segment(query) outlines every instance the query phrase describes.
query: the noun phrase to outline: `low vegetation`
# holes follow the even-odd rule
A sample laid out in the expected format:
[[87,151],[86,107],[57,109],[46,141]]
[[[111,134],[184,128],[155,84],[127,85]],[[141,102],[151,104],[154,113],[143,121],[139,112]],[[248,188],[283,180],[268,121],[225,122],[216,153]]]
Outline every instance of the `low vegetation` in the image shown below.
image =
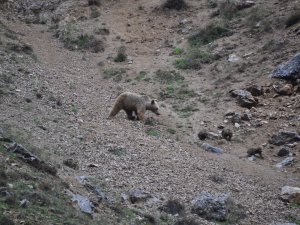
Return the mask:
[[176,59],[174,64],[176,68],[185,70],[186,69],[200,69],[202,66],[202,64],[210,63],[217,59],[218,57],[212,53],[199,50],[200,49],[195,49],[191,51],[183,57],[178,59]]
[[106,79],[112,78],[113,76],[114,81],[118,82],[122,80],[122,75],[126,73],[126,69],[124,68],[112,68],[104,70],[104,74],[103,78]]
[[216,22],[214,22],[205,27],[201,29],[197,32],[191,36],[189,37],[188,41],[191,47],[199,47],[203,45],[205,45],[214,41],[220,38],[232,35],[233,33],[224,23]]
[[70,50],[87,50],[94,53],[103,52],[104,50],[104,45],[103,41],[98,39],[94,36],[89,34],[78,34],[78,30],[77,26],[74,22],[70,22],[66,24],[65,28],[62,32],[58,32],[58,34],[57,35],[64,44],[64,46]]
[[127,57],[126,50],[125,46],[121,46],[118,50],[117,55],[114,59],[115,62],[123,62],[127,60]]

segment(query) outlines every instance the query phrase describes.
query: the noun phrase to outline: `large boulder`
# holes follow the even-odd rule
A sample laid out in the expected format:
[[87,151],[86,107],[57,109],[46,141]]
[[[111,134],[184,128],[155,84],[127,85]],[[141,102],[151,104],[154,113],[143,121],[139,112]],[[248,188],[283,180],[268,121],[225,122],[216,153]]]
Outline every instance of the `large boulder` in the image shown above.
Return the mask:
[[279,131],[277,134],[273,135],[269,141],[269,143],[274,145],[278,145],[278,146],[295,142],[299,142],[300,140],[300,136],[299,134],[295,132],[285,131]]
[[300,78],[300,53],[298,53],[291,59],[287,62],[279,65],[273,72],[271,76],[273,78],[279,78],[284,79],[295,80]]
[[225,221],[231,205],[232,201],[229,193],[222,194],[219,196],[215,196],[207,192],[202,192],[197,198],[192,201],[193,205],[192,208],[192,212],[205,219],[210,220]]

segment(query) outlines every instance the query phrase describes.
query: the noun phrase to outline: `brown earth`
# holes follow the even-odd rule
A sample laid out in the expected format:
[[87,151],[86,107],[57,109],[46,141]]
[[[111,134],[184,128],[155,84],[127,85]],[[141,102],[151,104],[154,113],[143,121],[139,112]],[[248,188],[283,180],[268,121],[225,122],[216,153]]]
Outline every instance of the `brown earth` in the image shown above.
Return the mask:
[[[215,41],[213,49],[225,52],[223,56],[197,70],[177,70],[173,64],[177,57],[169,54],[174,47],[188,49],[187,39],[193,31],[205,26],[213,20],[210,15],[216,9],[209,9],[206,1],[187,1],[190,7],[183,11],[163,11],[159,8],[161,1],[144,1],[122,0],[118,1],[104,1],[99,8],[100,14],[98,18],[79,21],[82,30],[90,31],[96,28],[107,28],[110,34],[104,36],[105,52],[93,53],[85,51],[71,51],[64,48],[62,42],[55,38],[47,25],[23,23],[17,20],[8,20],[4,16],[0,16],[2,22],[17,34],[18,39],[31,46],[37,60],[29,64],[19,63],[15,69],[21,69],[28,72],[18,77],[10,87],[12,94],[2,97],[0,119],[3,130],[17,130],[25,145],[41,149],[40,153],[60,167],[59,176],[77,187],[75,176],[82,175],[103,181],[110,192],[117,196],[134,188],[140,188],[148,191],[162,201],[158,205],[169,199],[179,199],[189,209],[194,198],[203,191],[207,191],[218,194],[230,191],[235,202],[245,207],[247,216],[236,224],[269,224],[280,221],[293,222],[288,219],[290,214],[299,215],[299,207],[292,207],[279,199],[280,189],[283,185],[300,186],[299,168],[300,152],[299,143],[292,150],[296,159],[294,164],[281,170],[276,169],[275,164],[283,159],[276,156],[279,147],[268,144],[271,135],[282,129],[299,132],[299,109],[296,104],[299,99],[299,92],[289,96],[279,96],[274,99],[273,81],[267,77],[277,65],[289,59],[299,51],[300,41],[292,26],[285,29],[270,22],[270,26],[274,26],[273,31],[253,33],[240,19],[228,21],[235,34]],[[106,118],[117,95],[125,90],[145,94],[158,99],[161,106],[161,117],[147,112],[146,116],[154,121],[153,126],[137,121],[128,121],[123,111],[110,121]],[[241,123],[239,129],[230,123],[224,123],[225,113],[229,110],[240,113],[245,111],[228,94],[229,90],[244,88],[250,84],[257,84],[270,91],[259,98],[260,105],[250,110],[253,116],[253,121]],[[161,93],[168,86],[157,81],[155,75],[158,70],[167,71],[175,70],[183,76],[189,90],[193,90],[195,96],[179,98],[174,97],[162,98]],[[218,140],[207,140],[210,144],[223,148],[225,154],[217,155],[203,151],[197,134],[202,128],[220,135],[219,124],[231,128],[234,134],[232,141]],[[267,12],[267,17],[274,22],[276,17],[283,19],[297,6],[297,1],[279,1],[268,3],[258,0],[255,7],[264,7]],[[117,82],[112,78],[103,80],[104,72],[112,68],[126,68],[121,81]],[[264,159],[257,158],[254,162],[248,160],[246,152],[250,147],[262,147]],[[118,63],[113,61],[120,46],[125,46],[129,61]],[[271,40],[284,43],[280,50],[273,49],[266,51],[260,50]],[[79,170],[71,170],[62,165],[63,160],[69,158],[79,162]],[[155,215],[158,204],[130,206]],[[70,16],[79,17],[78,11],[87,16],[90,9],[81,2]],[[228,55],[233,53],[241,57],[237,63],[227,62]],[[213,182],[212,176],[222,177],[224,181],[220,183]],[[194,108],[185,114],[179,110],[188,106]],[[216,224],[199,218],[200,224]],[[141,80],[137,78],[142,70],[146,75]],[[182,26],[189,28],[187,33],[181,33]],[[178,25],[184,18],[189,22],[185,25]],[[276,114],[276,119],[270,119],[270,114]],[[113,150],[122,152],[119,154],[112,154]],[[37,93],[41,94],[43,98],[36,98]],[[174,84],[175,90],[180,87]]]

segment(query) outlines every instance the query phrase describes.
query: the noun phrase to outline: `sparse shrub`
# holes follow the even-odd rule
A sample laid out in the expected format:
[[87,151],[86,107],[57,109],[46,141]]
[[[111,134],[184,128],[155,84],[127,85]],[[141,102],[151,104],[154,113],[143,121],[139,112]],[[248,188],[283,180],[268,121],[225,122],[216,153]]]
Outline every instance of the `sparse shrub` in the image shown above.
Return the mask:
[[189,37],[188,41],[189,43],[192,47],[197,47],[208,44],[208,43],[213,42],[213,41],[223,37],[229,36],[233,34],[233,32],[227,28],[224,24],[220,23],[212,23],[210,24],[193,35]]
[[246,26],[247,24],[250,28],[250,31],[253,32],[269,32],[273,30],[272,25],[272,20],[271,22],[268,18],[268,11],[262,8],[254,7],[256,8],[252,8],[248,16],[245,21],[246,21]]
[[192,61],[185,58],[179,58],[181,59],[176,59],[175,64],[174,64],[176,68],[181,69],[199,69],[201,68],[201,64],[192,62]]
[[144,80],[145,77],[147,73],[144,71],[140,71],[140,73],[134,78],[136,81],[140,81]]
[[216,8],[218,5],[218,1],[216,0],[207,0],[207,4],[209,8]]
[[214,60],[217,59],[216,55],[213,54],[208,52],[204,52],[199,50],[194,50],[187,54],[185,58],[181,58],[176,60],[175,63],[174,62],[176,68],[181,69],[200,69],[202,64],[206,63],[210,63]]
[[68,167],[73,168],[71,169],[77,170],[79,169],[79,165],[77,161],[73,159],[69,158],[71,159],[67,159],[63,161],[63,164],[67,166]]
[[228,0],[220,2],[219,7],[220,15],[224,18],[230,20],[237,16],[238,14],[238,9],[236,4],[237,3],[231,0]]
[[109,35],[110,32],[109,29],[105,28],[96,28],[94,32],[97,34],[102,35]]
[[112,68],[104,70],[104,74],[103,78],[106,79],[110,79],[108,78],[114,77],[114,81],[118,82],[122,80],[122,75],[126,73],[126,69],[122,68]]
[[118,50],[118,54],[117,55],[114,59],[115,62],[122,62],[126,61],[127,57],[126,52],[125,54],[126,49],[125,46],[121,46]]
[[167,131],[168,132],[171,134],[175,134],[176,132],[176,130],[171,128],[168,128]]
[[66,26],[64,31],[59,34],[60,39],[64,44],[65,47],[71,50],[82,49],[88,50],[95,53],[102,52],[104,51],[104,45],[103,41],[96,39],[93,35],[85,34],[78,35],[75,33],[79,32],[77,30],[76,24],[73,22],[69,22]]
[[169,10],[173,9],[178,10],[182,10],[187,8],[188,7],[184,0],[167,0],[162,6],[163,9],[165,10],[169,9]]
[[96,18],[100,16],[100,13],[96,7],[92,7],[91,10],[91,16],[90,14],[91,18]]
[[180,55],[184,52],[183,49],[179,48],[176,48],[172,49],[172,51],[170,55]]
[[169,71],[167,71],[161,70],[160,69],[156,71],[156,77],[159,81],[159,82],[164,84],[168,83],[169,84],[173,82],[180,82],[184,80],[185,78],[177,72],[175,70]]
[[126,149],[121,147],[112,147],[108,149],[109,152],[115,155],[120,156],[125,155],[126,153]]
[[295,13],[290,15],[286,20],[285,23],[286,27],[289,27],[295,25],[295,24],[300,22],[300,11],[299,11]]
[[281,50],[285,46],[286,42],[282,41],[278,41],[273,39],[269,41],[261,48],[261,51],[268,52],[273,52]]

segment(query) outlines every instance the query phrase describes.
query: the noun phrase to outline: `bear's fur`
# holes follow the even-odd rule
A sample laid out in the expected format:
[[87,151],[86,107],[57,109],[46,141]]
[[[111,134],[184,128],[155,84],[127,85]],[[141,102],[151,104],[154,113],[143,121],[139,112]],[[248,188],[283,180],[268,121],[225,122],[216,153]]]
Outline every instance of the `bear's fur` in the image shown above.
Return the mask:
[[[151,100],[148,96],[143,96],[135,93],[129,92],[124,92],[118,96],[111,110],[108,118],[110,119],[120,112],[119,111],[123,109],[126,113],[129,120],[143,120],[146,110],[150,110],[151,111],[157,115],[161,115],[158,111],[159,107],[156,101],[155,100]],[[134,112],[136,116],[133,115],[133,111]]]

